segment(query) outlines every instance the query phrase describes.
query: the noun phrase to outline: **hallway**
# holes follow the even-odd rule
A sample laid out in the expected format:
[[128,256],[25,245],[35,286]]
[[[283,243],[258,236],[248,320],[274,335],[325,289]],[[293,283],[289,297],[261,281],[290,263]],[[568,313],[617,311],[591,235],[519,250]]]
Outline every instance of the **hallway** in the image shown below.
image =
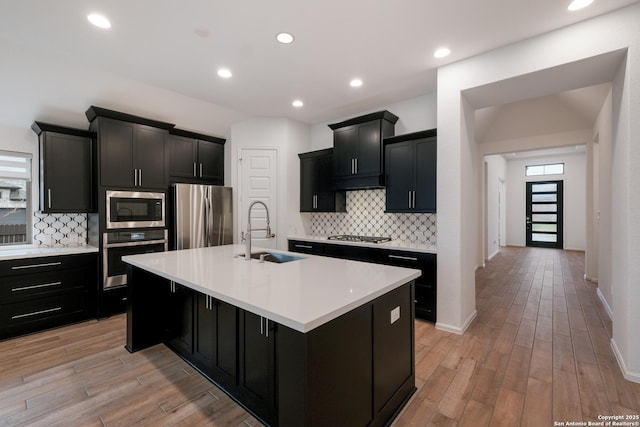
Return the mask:
[[598,421],[598,415],[635,415],[630,419],[637,422],[640,411],[640,385],[624,380],[610,345],[611,322],[596,294],[596,285],[584,280],[584,253],[551,249],[506,247],[483,268],[476,271],[476,296],[478,316],[464,335],[460,336],[437,330],[432,324],[416,322],[416,380],[418,391],[393,426],[447,425],[452,426],[552,426],[554,422],[577,422]]

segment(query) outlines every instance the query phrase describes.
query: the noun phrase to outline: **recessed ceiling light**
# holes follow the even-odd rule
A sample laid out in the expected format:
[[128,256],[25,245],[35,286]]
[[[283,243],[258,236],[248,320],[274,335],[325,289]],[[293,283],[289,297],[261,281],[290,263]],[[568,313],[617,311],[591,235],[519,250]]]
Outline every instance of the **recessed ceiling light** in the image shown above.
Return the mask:
[[284,44],[289,44],[293,42],[294,38],[292,34],[284,32],[282,32],[276,35],[276,37],[277,41]]
[[353,87],[358,87],[362,86],[363,82],[362,80],[358,78],[355,78],[350,81],[350,86]]
[[574,11],[579,10],[588,6],[594,1],[592,0],[573,0],[568,7],[569,12],[570,11]]
[[107,29],[111,27],[111,24],[109,20],[103,15],[96,13],[92,13],[87,16],[88,21],[94,25],[100,28]]
[[447,47],[443,47],[438,49],[434,52],[434,57],[439,58],[443,58],[447,56],[451,53],[450,49],[446,48]]
[[303,106],[304,105],[303,101],[299,100],[294,100],[292,103],[293,106],[297,108],[299,108]]
[[217,72],[218,76],[222,77],[223,78],[228,78],[232,77],[232,73],[229,69],[225,68],[220,68]]

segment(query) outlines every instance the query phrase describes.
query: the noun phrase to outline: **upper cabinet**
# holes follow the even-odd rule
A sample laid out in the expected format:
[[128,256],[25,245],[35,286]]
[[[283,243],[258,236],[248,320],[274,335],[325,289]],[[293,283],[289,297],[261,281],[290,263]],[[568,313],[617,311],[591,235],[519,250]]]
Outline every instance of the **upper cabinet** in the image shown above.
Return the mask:
[[176,129],[171,129],[169,143],[169,178],[171,182],[186,182],[224,185],[224,147],[225,139]]
[[398,117],[388,111],[384,110],[344,121],[339,123],[328,125],[334,132],[334,159],[333,174],[335,189],[351,189],[378,188],[384,186],[383,164],[383,139],[394,135],[394,128]]
[[346,195],[344,190],[333,190],[332,185],[333,149],[325,149],[321,150],[299,154],[300,162],[300,212],[346,212]]
[[395,213],[436,213],[437,134],[436,129],[392,137],[385,139],[385,165],[386,197],[386,212]]
[[99,185],[105,187],[112,187],[150,189],[163,189],[167,188],[166,164],[167,160],[166,149],[166,142],[168,138],[168,130],[175,125],[147,119],[93,106],[87,110],[86,115],[91,123],[91,129],[97,133],[98,149]]
[[96,208],[94,201],[94,185],[92,158],[95,142],[95,133],[84,130],[70,128],[39,122],[33,122],[32,129],[39,137],[40,177],[39,181],[40,191],[40,211],[48,213],[72,213],[95,212]]

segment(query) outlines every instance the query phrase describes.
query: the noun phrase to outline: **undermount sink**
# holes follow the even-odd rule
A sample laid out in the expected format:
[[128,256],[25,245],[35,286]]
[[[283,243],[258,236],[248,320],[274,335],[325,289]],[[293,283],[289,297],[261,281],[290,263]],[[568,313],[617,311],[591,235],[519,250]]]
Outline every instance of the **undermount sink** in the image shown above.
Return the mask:
[[[251,258],[255,259],[259,259],[263,256],[264,261],[276,263],[284,263],[304,259],[303,257],[289,255],[278,253],[274,253],[268,252],[262,251],[264,252],[259,252],[251,253]],[[243,257],[246,255],[241,254],[237,256]]]

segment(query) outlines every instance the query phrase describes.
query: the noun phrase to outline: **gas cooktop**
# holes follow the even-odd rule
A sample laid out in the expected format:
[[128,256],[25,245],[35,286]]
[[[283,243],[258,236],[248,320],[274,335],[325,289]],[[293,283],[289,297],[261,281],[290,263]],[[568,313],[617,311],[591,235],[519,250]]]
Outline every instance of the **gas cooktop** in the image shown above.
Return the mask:
[[391,241],[391,237],[378,237],[368,236],[346,235],[334,235],[327,238],[329,240],[345,241],[354,242],[377,243],[382,243]]

